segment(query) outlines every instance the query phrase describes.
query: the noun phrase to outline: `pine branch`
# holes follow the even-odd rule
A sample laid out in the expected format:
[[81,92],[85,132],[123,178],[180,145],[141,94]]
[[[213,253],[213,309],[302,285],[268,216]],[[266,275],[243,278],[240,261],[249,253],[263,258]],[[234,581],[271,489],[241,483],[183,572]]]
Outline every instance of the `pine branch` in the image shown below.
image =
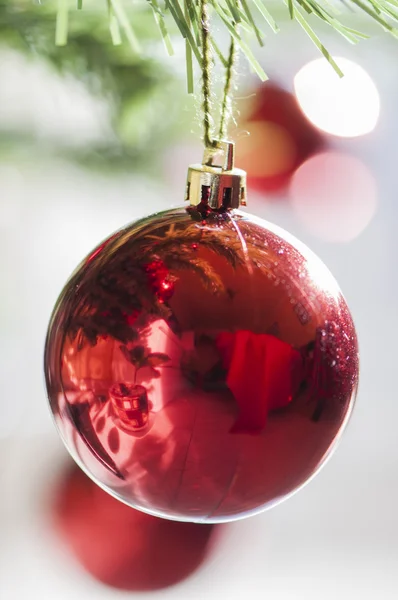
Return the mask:
[[[192,92],[192,58],[201,66],[202,58],[201,40],[198,31],[199,24],[197,6],[195,0],[146,0],[131,7],[127,0],[109,0],[108,4],[112,9],[109,13],[111,37],[114,43],[118,43],[120,39],[119,29],[123,31],[134,52],[139,52],[139,41],[133,29],[134,11],[146,9],[153,12],[155,24],[169,54],[173,53],[170,35],[170,30],[179,31],[186,43],[188,89]],[[264,33],[260,30],[263,25],[276,34],[280,28],[267,6],[267,0],[211,0],[213,12],[222,26],[234,37],[252,68],[264,80],[266,76],[253,54],[251,46],[236,31],[235,24],[239,22],[244,30],[250,33],[259,45],[263,45]],[[327,0],[279,0],[286,5],[286,14],[296,21],[341,77],[341,72],[311,25],[319,20],[325,23],[351,43],[356,43],[367,36],[346,26],[337,7],[332,7]],[[346,4],[359,14],[365,15],[395,37],[398,37],[398,13],[395,2],[386,0],[347,0]],[[67,44],[68,30],[68,10],[66,0],[58,0],[56,38],[59,45]],[[80,13],[84,13],[86,2],[78,1],[75,10],[80,9]]]

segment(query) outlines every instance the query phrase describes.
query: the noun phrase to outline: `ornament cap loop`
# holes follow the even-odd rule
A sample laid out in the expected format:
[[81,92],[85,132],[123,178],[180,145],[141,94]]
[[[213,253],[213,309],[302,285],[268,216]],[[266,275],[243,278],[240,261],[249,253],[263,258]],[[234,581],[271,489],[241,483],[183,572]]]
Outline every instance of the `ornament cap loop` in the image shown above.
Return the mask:
[[[246,206],[246,172],[234,167],[235,143],[225,140],[214,140],[214,147],[205,148],[202,163],[189,166],[188,170],[185,201],[189,201],[191,205],[196,206],[200,204],[206,204],[211,209],[217,210],[222,209],[227,210]],[[221,160],[221,164],[217,164]]]

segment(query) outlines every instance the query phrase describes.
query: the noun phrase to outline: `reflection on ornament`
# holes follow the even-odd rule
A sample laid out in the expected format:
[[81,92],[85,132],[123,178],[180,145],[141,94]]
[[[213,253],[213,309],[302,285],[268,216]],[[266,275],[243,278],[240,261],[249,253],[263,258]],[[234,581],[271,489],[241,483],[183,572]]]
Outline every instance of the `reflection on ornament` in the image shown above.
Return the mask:
[[53,512],[56,529],[62,540],[87,572],[100,582],[117,589],[133,591],[148,591],[162,589],[180,582],[193,573],[207,557],[212,534],[214,530],[210,525],[198,525],[190,523],[179,523],[156,518],[135,510],[116,500],[97,486],[79,468],[73,467],[65,474],[55,490]]
[[146,388],[141,385],[120,383],[112,385],[109,391],[109,397],[119,422],[119,426],[127,428],[127,430],[138,431],[146,427],[148,420],[148,401]]
[[[226,373],[226,383],[233,395],[239,408],[239,415],[231,430],[233,432],[245,432],[262,431],[266,423],[268,412],[277,409],[286,407],[297,393],[299,385],[304,377],[302,360],[299,352],[289,344],[272,335],[264,334],[258,334],[243,330],[232,333],[223,331],[217,338],[217,344]],[[247,402],[248,396],[253,401]]]
[[[348,419],[356,392],[358,363],[355,331],[347,306],[328,270],[309,250],[282,230],[238,211],[209,212],[204,220],[201,206],[167,211],[126,227],[76,272],[64,290],[51,320],[46,347],[46,374],[51,406],[65,442],[78,463],[107,490],[135,508],[171,519],[204,522],[221,522],[253,514],[275,504],[304,484],[322,465]],[[164,282],[172,283],[172,294],[164,296],[159,292]]]
[[250,135],[241,138],[237,151],[240,166],[247,171],[249,184],[253,189],[261,191],[281,192],[285,190],[293,173],[310,155],[319,150],[324,144],[321,134],[308,121],[303,114],[294,95],[279,86],[268,81],[256,90],[254,104],[247,109],[248,116],[239,126],[247,130]]
[[303,223],[312,234],[324,240],[334,242],[348,242],[359,236],[372,220],[377,208],[377,187],[375,179],[370,170],[357,158],[340,152],[324,152],[311,158],[300,167],[294,175],[290,186],[289,195],[292,208]]
[[173,281],[163,261],[159,260],[155,260],[150,263],[143,266],[148,278],[148,282],[153,291],[157,296],[160,302],[164,302],[168,300],[172,297],[174,289]]
[[294,81],[295,92],[299,103],[307,118],[318,128],[333,135],[343,137],[357,137],[371,132],[376,126],[380,111],[380,101],[377,89],[371,78],[364,69],[352,61],[336,56],[335,60],[345,76],[340,78],[323,58],[312,61],[303,67],[296,75]]

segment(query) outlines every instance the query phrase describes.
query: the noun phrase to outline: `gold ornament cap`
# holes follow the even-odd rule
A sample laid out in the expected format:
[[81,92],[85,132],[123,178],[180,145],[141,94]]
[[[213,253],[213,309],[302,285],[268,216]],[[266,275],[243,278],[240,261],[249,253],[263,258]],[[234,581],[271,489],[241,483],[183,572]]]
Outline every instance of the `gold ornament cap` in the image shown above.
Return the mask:
[[[234,167],[234,161],[235,143],[228,141],[221,140],[216,142],[215,148],[205,148],[202,164],[189,165],[188,171],[185,200],[194,206],[204,203],[208,205],[210,209],[232,209],[246,206],[246,197],[247,193],[246,182],[246,171]],[[214,164],[221,158],[222,165]]]

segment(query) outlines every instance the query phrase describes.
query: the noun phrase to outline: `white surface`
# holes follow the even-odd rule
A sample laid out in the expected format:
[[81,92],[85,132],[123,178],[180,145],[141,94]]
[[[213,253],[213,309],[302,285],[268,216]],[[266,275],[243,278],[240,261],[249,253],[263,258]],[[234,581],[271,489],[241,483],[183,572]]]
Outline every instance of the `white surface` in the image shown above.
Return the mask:
[[[154,593],[139,594],[115,592],[92,581],[58,544],[46,520],[46,495],[65,454],[48,414],[42,378],[42,353],[45,331],[51,308],[64,281],[81,258],[109,232],[140,215],[178,203],[185,183],[183,179],[166,198],[153,184],[119,177],[114,181],[61,164],[37,165],[11,165],[13,174],[6,188],[0,179],[0,270],[2,277],[0,324],[0,479],[0,598],[7,600],[71,600],[110,600],[129,597],[217,600],[221,597],[234,599],[311,600],[396,599],[398,586],[398,518],[398,457],[397,438],[398,414],[396,365],[397,307],[397,224],[398,210],[396,190],[397,118],[398,81],[394,74],[392,42],[385,46],[389,61],[378,45],[354,50],[375,80],[381,95],[381,113],[378,127],[372,135],[354,142],[339,142],[339,148],[360,155],[377,179],[379,198],[377,213],[363,233],[348,244],[329,244],[309,234],[286,203],[266,203],[253,198],[249,210],[286,228],[313,248],[334,272],[347,298],[358,326],[362,371],[359,397],[353,419],[334,458],[312,483],[288,502],[261,516],[220,528],[218,538],[207,563],[192,577],[174,588]],[[289,78],[302,64],[307,50],[284,59]],[[10,203],[19,203],[10,211]]]

